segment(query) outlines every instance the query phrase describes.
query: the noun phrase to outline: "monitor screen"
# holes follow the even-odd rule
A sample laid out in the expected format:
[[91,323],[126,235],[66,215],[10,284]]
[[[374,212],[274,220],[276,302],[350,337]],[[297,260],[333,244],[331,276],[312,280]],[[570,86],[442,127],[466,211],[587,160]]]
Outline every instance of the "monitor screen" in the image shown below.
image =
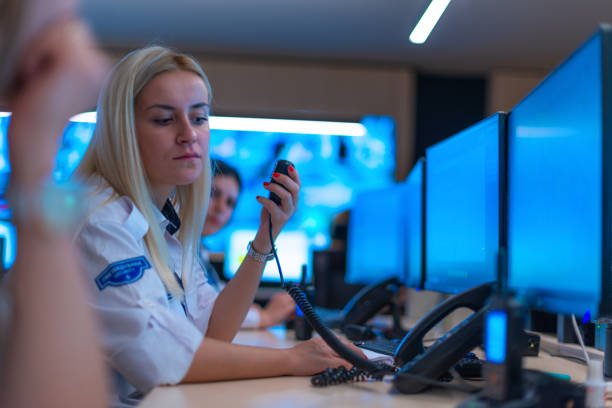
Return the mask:
[[405,217],[405,249],[406,267],[403,281],[404,285],[409,287],[420,288],[422,284],[423,256],[423,213],[424,159],[420,158],[416,163],[405,181],[406,186],[405,191],[404,207]]
[[[283,120],[282,131],[244,130],[218,129],[215,121],[216,117],[211,118],[210,152],[212,157],[223,160],[238,170],[242,179],[243,188],[230,224],[215,235],[206,238],[207,247],[216,251],[225,251],[229,236],[234,228],[246,227],[255,229],[259,223],[260,205],[253,197],[269,193],[262,186],[262,181],[269,181],[276,161],[282,158],[292,162],[299,173],[302,184],[298,209],[289,222],[289,229],[301,229],[306,232],[315,249],[327,248],[331,244],[330,227],[335,215],[350,208],[355,195],[359,192],[391,185],[395,182],[395,126],[392,118],[381,116],[366,116],[358,123],[348,123],[363,127],[365,133],[356,137],[331,133],[329,129],[301,130],[301,122],[319,123],[319,121],[297,121]],[[304,135],[303,131],[316,132]]]
[[509,285],[518,291],[531,308],[557,313],[597,316],[601,300],[610,296],[602,296],[602,287],[608,287],[610,280],[610,198],[603,194],[610,189],[610,179],[603,176],[609,171],[611,155],[610,146],[612,111],[609,86],[612,75],[608,61],[612,59],[610,31],[602,29],[576,51],[516,106],[509,116],[508,129],[508,263]]
[[395,277],[401,279],[404,274],[404,243],[403,202],[405,185],[401,183],[390,187],[362,192],[355,197],[354,204],[350,211],[348,230],[347,251],[347,268],[345,282],[352,284],[375,284],[387,279]]
[[426,150],[427,169],[426,176],[426,256],[425,289],[449,293],[457,293],[486,282],[496,280],[496,262],[499,245],[500,206],[499,193],[500,169],[500,143],[505,131],[505,115],[499,113],[485,119]]
[[[310,261],[309,257],[310,251],[310,243],[306,233],[300,230],[286,231],[283,230],[278,236],[275,243],[277,253],[282,270],[283,278],[287,281],[300,282],[302,271],[302,267],[306,264],[307,272],[307,279],[310,279]],[[237,229],[232,232],[230,236],[228,248],[224,264],[224,276],[228,279],[232,278],[246,255],[248,243],[255,237],[257,231],[253,230]],[[267,263],[263,273],[262,282],[280,282],[280,277],[276,261],[272,260]]]

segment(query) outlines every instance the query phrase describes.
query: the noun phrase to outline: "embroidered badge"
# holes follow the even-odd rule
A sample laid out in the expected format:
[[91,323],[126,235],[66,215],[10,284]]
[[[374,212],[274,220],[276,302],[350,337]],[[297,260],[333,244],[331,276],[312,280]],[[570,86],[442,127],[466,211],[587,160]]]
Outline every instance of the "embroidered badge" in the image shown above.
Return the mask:
[[121,286],[135,282],[142,278],[145,270],[151,268],[150,264],[144,256],[139,256],[141,257],[132,258],[110,264],[105,269],[101,274],[96,277],[95,281],[98,288],[101,291],[108,286]]

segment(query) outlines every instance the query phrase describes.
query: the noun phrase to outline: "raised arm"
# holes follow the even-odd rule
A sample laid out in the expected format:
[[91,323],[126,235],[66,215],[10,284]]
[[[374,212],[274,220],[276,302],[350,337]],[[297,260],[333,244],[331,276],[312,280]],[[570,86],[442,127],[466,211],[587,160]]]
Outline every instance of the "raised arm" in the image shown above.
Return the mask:
[[[236,274],[229,282],[217,298],[206,336],[220,340],[231,341],[236,334],[254,299],[255,293],[261,279],[265,263],[256,260],[248,255],[238,269]],[[272,233],[274,240],[289,219],[297,210],[301,182],[296,168],[289,167],[289,175],[274,173],[273,178],[287,188],[287,190],[275,183],[263,183],[266,189],[275,193],[281,198],[281,206],[276,205],[272,200],[262,197],[256,197],[263,206],[260,217],[260,225],[252,244],[253,248],[260,253],[267,254],[272,250],[269,234],[269,219],[272,219]]]

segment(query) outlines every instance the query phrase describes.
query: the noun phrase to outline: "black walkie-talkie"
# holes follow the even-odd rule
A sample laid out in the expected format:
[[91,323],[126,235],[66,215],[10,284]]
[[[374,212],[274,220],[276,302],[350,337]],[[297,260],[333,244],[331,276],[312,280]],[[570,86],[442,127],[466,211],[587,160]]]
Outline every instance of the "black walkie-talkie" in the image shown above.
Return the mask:
[[[291,161],[281,159],[277,161],[275,168],[273,172],[288,175],[289,173],[289,167],[294,165]],[[281,204],[281,200],[279,196],[273,192],[270,192],[269,197],[270,199],[280,206]],[[281,185],[282,187],[286,189],[283,185],[278,183],[273,177],[270,182],[272,183]]]

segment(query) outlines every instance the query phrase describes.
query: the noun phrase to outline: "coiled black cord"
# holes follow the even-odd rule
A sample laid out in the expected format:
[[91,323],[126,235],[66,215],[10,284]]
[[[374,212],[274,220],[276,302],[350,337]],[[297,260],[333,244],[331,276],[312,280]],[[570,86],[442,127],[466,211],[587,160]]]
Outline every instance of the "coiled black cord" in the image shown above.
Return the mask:
[[356,367],[347,370],[343,365],[337,368],[329,368],[325,371],[319,374],[313,375],[311,378],[311,384],[316,387],[323,387],[331,385],[335,385],[352,382],[366,381],[372,377],[366,372]]
[[271,216],[269,213],[269,235],[273,253],[276,260],[281,282],[281,287],[286,290],[296,303],[302,312],[306,320],[331,348],[341,357],[356,367],[369,375],[374,379],[380,380],[385,374],[395,374],[396,368],[387,364],[369,361],[348,348],[345,344],[341,342],[335,334],[327,327],[324,324],[314,310],[303,291],[298,287],[284,282],[282,271],[274,243],[272,232],[272,227]]
[[[313,328],[338,355],[352,364],[353,368],[348,370],[342,366],[335,368],[329,368],[325,371],[311,377],[311,385],[321,387],[351,382],[365,381],[369,379],[380,380],[387,374],[396,374],[397,369],[391,365],[369,361],[351,350],[343,343],[337,337],[321,320],[314,310],[303,291],[298,287],[292,284],[286,284],[284,280],[281,267],[272,236],[272,228],[271,215],[269,215],[269,236],[272,249],[279,273],[281,287],[289,293],[299,307],[307,321]],[[413,374],[405,374],[416,380],[429,385],[472,393],[480,390],[480,388],[455,385],[445,382],[452,380],[452,376],[448,374],[436,380]]]

